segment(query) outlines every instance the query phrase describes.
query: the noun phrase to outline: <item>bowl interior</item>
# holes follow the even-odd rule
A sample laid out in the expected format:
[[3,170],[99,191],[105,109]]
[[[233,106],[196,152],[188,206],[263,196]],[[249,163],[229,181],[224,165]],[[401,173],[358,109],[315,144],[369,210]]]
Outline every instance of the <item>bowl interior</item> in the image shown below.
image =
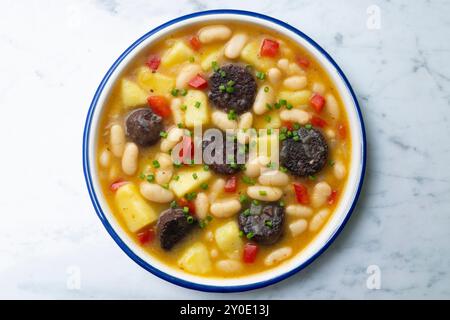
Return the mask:
[[[281,280],[305,267],[324,251],[344,225],[354,207],[362,184],[365,162],[365,138],[363,124],[356,99],[348,82],[343,73],[327,53],[308,37],[292,27],[272,18],[254,13],[238,11],[220,10],[218,11],[202,12],[175,19],[151,31],[139,39],[123,53],[110,69],[101,83],[93,99],[86,124],[84,142],[83,155],[85,174],[90,195],[97,213],[108,231],[121,248],[136,262],[143,267],[158,276],[179,285],[200,290],[213,291],[241,291],[264,286]],[[236,278],[206,278],[185,273],[168,266],[151,256],[133,242],[117,222],[103,196],[100,187],[95,160],[99,128],[99,120],[113,85],[136,55],[155,41],[172,33],[177,29],[202,22],[219,21],[239,21],[258,25],[272,29],[292,39],[308,50],[328,73],[338,90],[347,112],[352,140],[351,161],[346,188],[336,209],[321,231],[307,247],[289,260],[270,270],[258,274]]]

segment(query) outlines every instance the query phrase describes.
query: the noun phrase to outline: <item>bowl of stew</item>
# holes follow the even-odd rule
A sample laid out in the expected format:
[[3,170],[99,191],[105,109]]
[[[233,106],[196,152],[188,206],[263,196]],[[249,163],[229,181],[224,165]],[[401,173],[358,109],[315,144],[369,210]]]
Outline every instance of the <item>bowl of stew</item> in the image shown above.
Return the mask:
[[279,20],[252,12],[233,10],[213,10],[186,15],[168,22],[150,31],[136,41],[117,59],[101,81],[88,111],[83,140],[83,166],[88,189],[95,211],[108,232],[124,252],[139,265],[157,276],[178,285],[197,290],[227,292],[251,290],[278,282],[306,267],[330,245],[345,225],[355,207],[364,179],[366,152],[364,124],[356,97],[345,75],[331,57],[315,42],[302,32]]

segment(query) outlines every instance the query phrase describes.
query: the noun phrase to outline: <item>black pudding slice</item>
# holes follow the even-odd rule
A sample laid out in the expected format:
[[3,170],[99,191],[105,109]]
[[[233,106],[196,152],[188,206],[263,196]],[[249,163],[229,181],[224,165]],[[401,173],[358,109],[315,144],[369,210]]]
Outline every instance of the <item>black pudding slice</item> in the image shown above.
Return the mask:
[[160,243],[161,248],[165,250],[169,250],[177,243],[185,237],[193,228],[194,222],[189,223],[186,216],[181,208],[171,208],[162,212],[158,220],[157,225],[157,232]]
[[126,133],[127,137],[137,144],[144,147],[153,145],[159,141],[160,137],[160,132],[163,131],[163,127],[162,118],[154,113],[150,108],[141,108],[132,111],[127,117],[125,122],[126,126]]
[[[235,141],[226,146],[226,135],[222,134],[222,139],[215,144],[215,136],[205,137],[202,143],[203,153],[203,161],[208,165],[210,169],[216,173],[224,175],[232,175],[237,173],[242,170],[242,166],[237,163],[238,153],[244,152],[243,156],[245,157],[245,146]],[[235,162],[233,164],[229,163],[227,165],[227,161],[228,157],[231,161]],[[211,158],[207,155],[211,154]],[[215,145],[211,145],[213,142]],[[243,162],[245,163],[245,159]]]
[[328,146],[325,139],[320,131],[314,128],[309,129],[302,127],[297,132],[298,138],[291,137],[283,141],[281,146],[280,157],[281,165],[287,168],[289,172],[296,176],[303,177],[314,175],[320,171],[323,168],[327,161],[328,155]]
[[238,114],[244,113],[251,109],[255,98],[257,87],[255,79],[249,70],[242,66],[234,64],[228,64],[215,71],[210,78],[209,83],[210,89],[209,98],[217,108],[225,110],[226,112],[233,110]]
[[250,208],[240,213],[238,220],[240,229],[248,238],[258,243],[265,245],[269,245],[273,244],[279,240],[283,232],[284,216],[284,208],[277,203],[256,204],[252,203]]

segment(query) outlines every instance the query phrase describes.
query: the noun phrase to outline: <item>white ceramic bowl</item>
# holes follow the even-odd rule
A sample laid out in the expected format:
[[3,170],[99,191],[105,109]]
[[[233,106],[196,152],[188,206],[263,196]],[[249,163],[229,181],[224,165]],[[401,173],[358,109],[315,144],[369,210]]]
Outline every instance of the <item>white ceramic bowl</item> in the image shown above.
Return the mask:
[[[267,16],[252,12],[233,10],[213,10],[186,15],[168,22],[148,32],[132,44],[114,63],[105,75],[98,88],[92,101],[87,117],[84,131],[83,146],[83,160],[84,172],[88,189],[92,202],[97,213],[108,232],[127,255],[145,269],[159,277],[175,284],[194,289],[206,291],[229,292],[250,290],[266,286],[282,280],[304,268],[322,253],[329,246],[339,233],[349,218],[358,198],[362,185],[364,175],[366,158],[366,147],[364,126],[357,100],[351,87],[343,72],[329,55],[316,43],[302,32],[283,22]],[[239,21],[262,26],[279,32],[298,42],[311,53],[328,73],[340,93],[348,113],[350,130],[352,139],[352,153],[351,164],[348,175],[348,182],[334,213],[315,239],[302,251],[277,267],[261,273],[237,278],[224,279],[206,278],[185,273],[168,266],[148,254],[140,247],[133,242],[116,221],[102,194],[96,169],[95,153],[98,139],[99,125],[99,120],[105,106],[106,99],[110,93],[112,86],[123,71],[134,57],[154,42],[178,29],[201,22],[215,22],[219,20]]]

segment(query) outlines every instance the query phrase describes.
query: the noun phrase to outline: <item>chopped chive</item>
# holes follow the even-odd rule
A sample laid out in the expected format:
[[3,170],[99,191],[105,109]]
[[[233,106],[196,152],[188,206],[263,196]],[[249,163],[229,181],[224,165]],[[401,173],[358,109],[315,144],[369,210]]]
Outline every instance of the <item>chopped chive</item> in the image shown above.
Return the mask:
[[250,209],[246,209],[243,213],[244,216],[247,217],[250,215]]
[[208,185],[207,183],[203,183],[200,185],[201,189],[206,190],[207,190],[209,186]]
[[286,168],[282,166],[280,166],[280,171],[284,173],[288,172],[287,171],[287,168]]
[[260,80],[264,80],[266,76],[264,72],[258,71],[256,71],[256,77]]
[[178,96],[179,92],[179,90],[175,88],[174,87],[171,91],[171,95],[175,97]]
[[180,178],[179,174],[178,176],[177,174],[173,179],[173,180],[178,181]]
[[161,131],[160,134],[161,137],[165,139],[166,137],[167,139],[168,133],[165,131]]
[[286,139],[286,135],[282,133],[282,134],[279,135],[279,139],[280,141],[284,141]]
[[273,108],[271,104],[267,103],[266,102],[266,107],[268,110],[272,110]]
[[316,176],[314,175],[310,175],[308,176],[309,180],[313,180],[311,181],[316,180]]
[[203,168],[204,171],[209,171],[209,166],[208,165],[204,165]]
[[149,174],[148,176],[147,174],[146,180],[151,183],[155,180],[155,176],[153,174]]
[[226,90],[226,92],[228,93],[232,93],[236,90],[232,87],[228,87],[227,85]]
[[253,200],[252,203],[256,206],[257,206],[261,203],[257,200]]
[[197,173],[193,173],[192,176],[194,179],[195,181],[198,177]]
[[156,160],[152,160],[154,161],[152,163],[154,168],[159,168],[160,167],[160,163]]
[[173,164],[175,168],[179,168],[183,165],[178,161],[175,161]]
[[220,92],[224,92],[226,89],[225,85],[221,84],[220,86],[219,84],[219,88]]
[[200,108],[201,104],[199,101],[196,101],[194,107],[196,108]]
[[187,94],[187,90],[186,89],[182,89],[180,92],[181,96],[186,96]]
[[239,201],[242,203],[246,203],[248,201],[248,197],[246,196],[247,195],[241,194],[239,198]]
[[183,213],[187,214],[188,212],[189,214],[189,207],[183,207]]
[[273,129],[269,128],[267,130],[267,135],[271,135],[272,134],[272,130]]
[[222,70],[219,70],[219,73],[222,78],[224,78],[226,76],[226,72]]
[[272,118],[270,117],[272,116],[269,115],[265,116],[265,121],[269,123],[270,123]]
[[143,180],[144,180],[146,176],[145,175],[144,173],[141,173],[139,176],[140,179]]
[[263,190],[260,190],[259,193],[261,196],[267,196],[267,191]]
[[179,128],[183,128],[184,127],[182,123],[178,123],[177,126]]
[[177,207],[177,203],[175,200],[171,202],[170,205],[171,208],[176,208]]
[[237,115],[235,110],[231,110],[227,113],[229,114],[227,115],[229,120],[235,120],[237,119]]
[[294,129],[297,130],[300,128],[300,124],[296,123],[294,123],[293,126]]
[[217,61],[212,61],[211,65],[212,69],[214,72],[218,71],[219,67]]
[[281,106],[286,106],[287,104],[287,100],[285,99],[281,99],[280,98],[279,103]]
[[186,111],[187,109],[187,105],[183,105],[179,108],[183,111]]
[[241,229],[239,232],[239,237],[241,237],[241,239],[244,235],[244,233]]
[[273,225],[271,220],[265,220],[265,226],[270,227],[268,228],[272,228]]
[[265,93],[269,92],[269,87],[267,86],[265,87],[264,88],[264,92],[267,92]]
[[190,216],[186,216],[188,217],[186,218],[188,223],[191,224],[194,222],[194,218],[193,217],[189,215]]
[[285,205],[284,201],[279,201],[279,206],[284,207]]
[[281,108],[281,104],[278,102],[274,104],[275,108],[276,109],[280,109]]
[[165,183],[161,185],[164,189],[169,189],[169,184],[167,183]]
[[254,185],[255,183],[255,181],[249,177],[247,176],[243,176],[242,179],[243,182],[249,185]]
[[213,219],[213,217],[209,215],[206,217],[207,221],[212,221]]
[[306,124],[305,127],[307,129],[311,129],[312,127],[312,125],[310,124]]
[[190,57],[189,58],[189,62],[193,63],[195,60],[196,59],[192,56]]
[[299,141],[300,140],[299,136],[294,136],[293,139],[295,141]]
[[248,239],[252,239],[254,237],[254,233],[253,232],[249,232],[246,236]]
[[335,162],[334,160],[329,160],[328,164],[330,165],[328,166],[334,166]]
[[286,105],[286,109],[290,110],[293,109],[293,105],[289,103]]

